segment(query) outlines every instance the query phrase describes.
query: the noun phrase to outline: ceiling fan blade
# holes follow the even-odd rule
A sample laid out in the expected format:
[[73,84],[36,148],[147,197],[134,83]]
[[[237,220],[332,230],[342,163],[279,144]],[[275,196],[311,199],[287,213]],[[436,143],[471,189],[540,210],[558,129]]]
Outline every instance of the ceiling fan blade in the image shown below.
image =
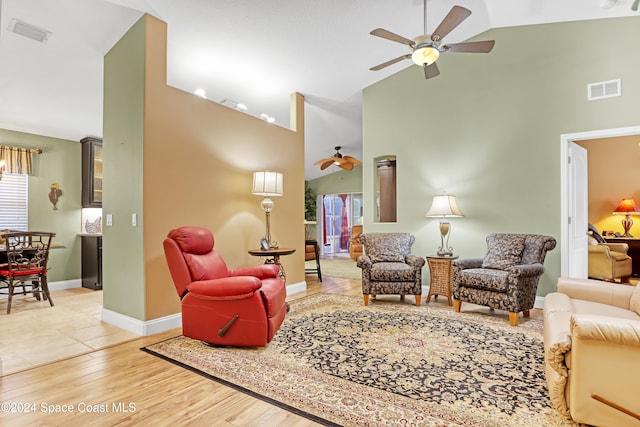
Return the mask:
[[456,43],[442,46],[441,48],[448,52],[455,52],[478,53],[489,53],[495,45],[495,41],[493,39],[488,41],[468,42],[460,43]]
[[351,156],[344,156],[343,158],[349,162],[353,164],[362,165],[362,162],[355,158]]
[[353,163],[347,162],[343,163],[338,166],[345,170],[353,170],[354,167]]
[[322,170],[324,170],[333,164],[334,164],[334,161],[332,160],[327,160],[325,163],[324,162],[320,168]]
[[471,11],[463,7],[455,5],[450,11],[437,28],[432,32],[431,39],[436,42],[443,39],[447,35],[461,23],[467,18],[471,15]]
[[439,69],[436,63],[435,62],[430,65],[424,65],[424,67],[425,79],[429,79],[438,76],[440,73]]
[[376,36],[383,38],[413,47],[416,43],[414,41],[389,31],[381,28],[378,28],[371,31],[370,34]]
[[411,58],[411,54],[407,54],[402,56],[401,56],[386,62],[370,68],[371,71],[377,71],[391,65],[396,63],[402,60]]
[[333,159],[331,158],[324,158],[326,159],[322,159],[314,163],[314,166],[317,166],[327,161],[333,161]]

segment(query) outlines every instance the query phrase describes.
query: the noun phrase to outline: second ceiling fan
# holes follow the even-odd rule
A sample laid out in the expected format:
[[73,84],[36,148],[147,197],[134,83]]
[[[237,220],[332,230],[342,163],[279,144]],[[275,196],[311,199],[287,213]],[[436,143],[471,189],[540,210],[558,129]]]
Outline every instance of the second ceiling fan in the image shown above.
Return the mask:
[[495,44],[494,40],[448,44],[442,44],[442,39],[471,15],[472,11],[460,6],[454,6],[432,34],[427,34],[426,0],[424,0],[424,35],[419,36],[412,40],[404,37],[382,28],[378,28],[370,32],[370,34],[409,46],[412,52],[370,68],[373,71],[377,71],[405,59],[412,59],[415,64],[423,67],[426,79],[433,78],[440,74],[436,61],[441,53],[450,52],[487,53],[491,51]]
[[322,159],[314,163],[314,166],[320,166],[320,170],[324,170],[330,166],[335,165],[345,170],[353,170],[354,165],[362,165],[361,161],[351,156],[345,155],[343,156],[340,152],[341,146],[335,146],[336,153],[330,157]]

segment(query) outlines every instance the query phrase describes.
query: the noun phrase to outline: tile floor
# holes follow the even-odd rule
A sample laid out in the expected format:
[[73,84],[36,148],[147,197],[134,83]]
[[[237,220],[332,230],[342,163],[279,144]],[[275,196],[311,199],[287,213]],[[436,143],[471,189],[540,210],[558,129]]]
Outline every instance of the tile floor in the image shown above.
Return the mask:
[[2,368],[0,372],[4,375],[59,360],[79,355],[137,338],[138,335],[105,323],[100,320],[102,307],[102,291],[95,291],[83,288],[76,288],[51,292],[55,306],[50,307],[48,302],[36,301],[33,297],[14,296],[11,314],[6,315],[6,299],[0,299],[0,357],[2,361]]

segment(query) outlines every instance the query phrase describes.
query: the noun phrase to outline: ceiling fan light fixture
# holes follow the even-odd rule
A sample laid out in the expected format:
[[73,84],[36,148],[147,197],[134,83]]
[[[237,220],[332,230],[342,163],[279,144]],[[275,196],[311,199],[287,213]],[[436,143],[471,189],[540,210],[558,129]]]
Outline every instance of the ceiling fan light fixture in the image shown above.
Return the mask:
[[421,66],[430,65],[438,60],[440,53],[438,49],[432,43],[428,43],[425,45],[418,45],[411,56],[412,60],[415,64]]

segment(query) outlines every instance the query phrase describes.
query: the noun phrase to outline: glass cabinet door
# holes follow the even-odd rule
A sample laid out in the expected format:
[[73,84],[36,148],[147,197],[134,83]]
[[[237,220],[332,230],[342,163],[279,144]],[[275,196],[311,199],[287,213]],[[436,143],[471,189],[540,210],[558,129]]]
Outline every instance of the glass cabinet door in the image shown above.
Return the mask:
[[82,146],[82,203],[83,207],[102,207],[102,202],[103,151],[102,140],[95,138],[88,137],[81,140]]

